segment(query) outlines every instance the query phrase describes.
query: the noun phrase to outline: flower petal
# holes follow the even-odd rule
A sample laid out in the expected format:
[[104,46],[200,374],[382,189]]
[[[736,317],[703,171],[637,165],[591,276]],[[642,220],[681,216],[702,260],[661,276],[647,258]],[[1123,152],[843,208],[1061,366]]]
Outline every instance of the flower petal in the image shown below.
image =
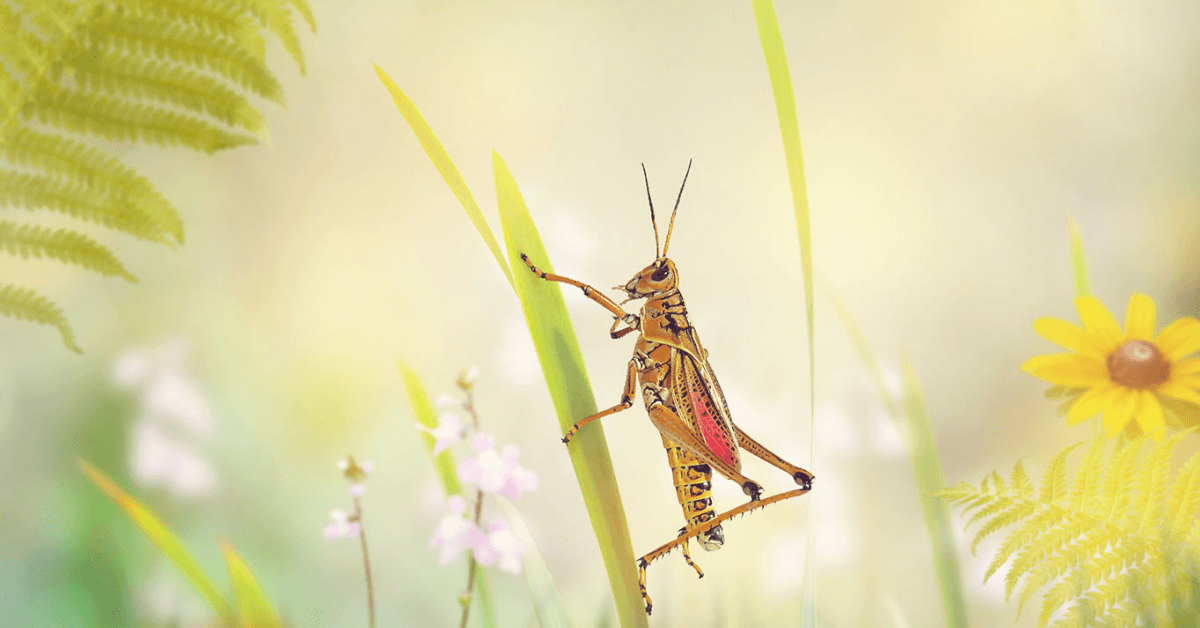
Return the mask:
[[1024,363],[1021,369],[1034,376],[1052,383],[1070,386],[1093,387],[1110,383],[1107,366],[1101,359],[1077,354],[1049,354],[1034,357]]
[[1103,385],[1089,390],[1077,399],[1071,407],[1067,415],[1067,425],[1072,426],[1097,414],[1111,405],[1123,388],[1112,385]]
[[1193,358],[1176,361],[1170,365],[1170,374],[1173,380],[1177,376],[1193,375],[1200,372],[1200,359]]
[[1098,357],[1105,357],[1105,347],[1098,337],[1079,326],[1060,319],[1049,317],[1043,317],[1035,320],[1033,325],[1035,332],[1050,341],[1067,349],[1087,355]]
[[1180,400],[1200,405],[1200,393],[1187,385],[1179,381],[1169,381],[1159,385],[1156,389],[1158,392]]
[[1155,339],[1155,343],[1168,359],[1174,361],[1200,350],[1200,321],[1192,317],[1184,317],[1173,322],[1163,329]]
[[1152,299],[1144,293],[1134,293],[1129,300],[1126,313],[1125,330],[1126,337],[1130,339],[1153,340],[1156,322],[1156,307]]
[[1139,396],[1136,390],[1122,388],[1112,403],[1104,412],[1103,425],[1106,434],[1110,437],[1116,436],[1129,422],[1137,408]]
[[1153,393],[1147,390],[1141,390],[1138,394],[1138,407],[1134,417],[1138,425],[1143,432],[1151,434],[1156,440],[1161,442],[1164,430],[1158,429],[1165,425],[1164,413],[1161,405]]
[[1124,339],[1123,332],[1115,319],[1099,299],[1093,296],[1085,296],[1075,299],[1075,304],[1085,329],[1093,335],[1106,355],[1118,347]]

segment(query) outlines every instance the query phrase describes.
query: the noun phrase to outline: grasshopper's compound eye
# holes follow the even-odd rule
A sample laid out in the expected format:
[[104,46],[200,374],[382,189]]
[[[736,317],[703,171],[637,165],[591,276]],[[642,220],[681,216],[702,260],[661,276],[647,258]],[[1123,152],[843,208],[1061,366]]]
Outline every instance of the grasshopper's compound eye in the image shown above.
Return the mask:
[[658,282],[665,280],[669,276],[670,272],[669,268],[664,265],[664,266],[655,271],[651,276],[651,280]]

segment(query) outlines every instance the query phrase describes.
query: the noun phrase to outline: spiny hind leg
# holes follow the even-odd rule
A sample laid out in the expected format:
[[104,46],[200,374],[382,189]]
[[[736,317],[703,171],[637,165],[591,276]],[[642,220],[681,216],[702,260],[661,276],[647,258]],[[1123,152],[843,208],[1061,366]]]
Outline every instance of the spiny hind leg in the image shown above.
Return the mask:
[[632,358],[628,366],[626,380],[620,402],[612,407],[584,418],[574,424],[561,439],[564,444],[568,444],[580,428],[591,422],[628,409],[632,406],[634,395],[636,391],[636,362]]
[[757,457],[789,474],[797,484],[806,489],[810,489],[815,476],[810,472],[787,462],[769,450],[753,439],[740,428],[735,425],[734,427],[739,447]]
[[710,454],[708,448],[674,411],[661,404],[654,404],[648,410],[651,421],[664,437],[677,443],[700,458],[713,469],[742,486],[744,493],[750,496],[752,501],[757,501],[761,498],[762,486],[742,474],[726,462]]

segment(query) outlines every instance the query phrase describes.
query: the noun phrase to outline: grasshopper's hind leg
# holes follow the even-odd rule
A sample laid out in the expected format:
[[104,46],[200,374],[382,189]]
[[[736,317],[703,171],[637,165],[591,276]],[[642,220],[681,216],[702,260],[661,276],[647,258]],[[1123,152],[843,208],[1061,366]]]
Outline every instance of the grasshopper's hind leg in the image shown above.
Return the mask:
[[707,453],[708,449],[700,439],[682,420],[674,411],[661,404],[654,404],[648,410],[651,421],[664,437],[677,443],[701,459],[714,470],[741,486],[744,493],[750,496],[752,502],[761,499],[762,486],[746,477],[728,463]]
[[797,484],[806,489],[811,489],[812,483],[815,476],[810,472],[787,462],[754,440],[739,427],[735,426],[735,431],[738,444],[742,449],[789,474]]

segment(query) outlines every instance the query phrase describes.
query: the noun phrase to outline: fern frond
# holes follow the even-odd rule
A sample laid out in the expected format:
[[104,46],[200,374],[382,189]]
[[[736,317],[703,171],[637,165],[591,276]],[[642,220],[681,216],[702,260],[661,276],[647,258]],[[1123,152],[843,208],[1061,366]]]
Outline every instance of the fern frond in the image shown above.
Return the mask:
[[[315,27],[306,0],[0,0],[0,181],[0,204],[20,208],[53,210],[149,240],[170,244],[184,241],[179,213],[140,175],[73,136],[84,135],[111,141],[186,147],[207,153],[255,143],[265,135],[265,117],[249,98],[250,94],[283,104],[283,89],[266,64],[266,32],[274,34],[304,72],[304,58],[293,22],[293,10]],[[85,234],[0,221],[0,250],[27,257],[42,257],[73,264],[104,274],[133,278],[112,253]],[[66,320],[52,303],[28,292],[5,292],[11,303],[3,312],[59,327],[68,342]]]
[[1197,510],[1200,506],[1200,456],[1192,455],[1184,465],[1177,476],[1166,504],[1166,521],[1170,528],[1169,536],[1173,538],[1182,538],[1195,525]]
[[1137,496],[1130,511],[1131,523],[1140,531],[1145,532],[1150,530],[1153,525],[1156,529],[1162,517],[1162,505],[1168,487],[1170,458],[1174,450],[1186,432],[1181,432],[1165,440],[1156,447],[1151,457],[1138,473],[1138,483]]
[[136,278],[130,274],[111,251],[88,236],[66,229],[52,229],[31,225],[24,225],[8,221],[0,221],[0,249],[25,258],[34,257],[44,257],[80,266],[107,276],[119,276],[136,283]]
[[1018,460],[1015,464],[1012,474],[1014,489],[1021,498],[1032,498],[1035,491],[1033,484],[1023,467],[1022,461]]
[[[1138,465],[1146,435],[1113,449],[1105,466],[1103,437],[1092,444],[1074,475],[1069,496],[1066,477],[1067,456],[1078,444],[1059,452],[1049,465],[1036,497],[1019,462],[1014,468],[1010,483],[997,482],[993,472],[978,489],[964,483],[942,493],[947,498],[978,509],[968,526],[980,522],[975,541],[1006,528],[1009,533],[986,570],[985,580],[1008,565],[1005,577],[1006,597],[1017,591],[1018,617],[1025,604],[1040,591],[1044,592],[1037,624],[1044,628],[1054,619],[1055,628],[1105,626],[1128,628],[1143,625],[1192,625],[1177,621],[1184,616],[1195,622],[1200,584],[1200,524],[1194,519],[1200,507],[1200,452],[1192,456],[1173,480],[1169,472],[1171,454],[1187,431],[1157,443],[1146,460]],[[1008,486],[1003,496],[993,489]]]
[[103,225],[149,241],[169,242],[157,225],[147,219],[145,215],[121,197],[97,195],[83,186],[66,183],[61,179],[0,171],[0,204],[48,209],[69,215],[75,218]]
[[257,143],[254,137],[229,131],[198,118],[184,115],[168,109],[140,102],[111,97],[92,91],[58,87],[51,87],[38,94],[32,102],[34,120],[82,133],[92,134],[111,141],[148,143],[163,146],[181,145],[208,153]]
[[80,49],[122,53],[178,63],[207,70],[258,96],[280,104],[284,102],[282,87],[261,58],[233,39],[216,37],[202,29],[180,22],[163,23],[140,16],[118,17],[100,17],[80,30]]
[[76,342],[72,331],[61,309],[51,301],[29,289],[9,284],[0,284],[0,315],[11,317],[21,320],[53,326],[58,329],[64,344],[71,350],[77,353],[82,353]]
[[1044,508],[1034,516],[1027,518],[1022,526],[1012,531],[998,549],[984,576],[984,582],[988,581],[1014,554],[1019,549],[1027,546],[1034,540],[1065,520],[1070,514],[1062,509]]
[[1050,464],[1043,478],[1039,501],[1049,504],[1056,503],[1065,499],[1067,495],[1066,468],[1066,459],[1069,453],[1083,443],[1078,443],[1057,454]]
[[1099,488],[1104,477],[1103,464],[1103,441],[1097,440],[1090,447],[1079,469],[1076,473],[1070,501],[1070,509],[1075,510],[1090,511],[1094,509],[1096,502],[1099,498]]
[[121,97],[146,100],[174,106],[190,113],[210,116],[227,125],[242,129],[261,136],[265,128],[265,119],[246,97],[205,74],[154,59],[139,58],[106,52],[98,54],[81,55],[71,60],[76,82],[85,89]]
[[[91,147],[69,138],[18,128],[5,140],[0,140],[0,156],[13,165],[36,171],[41,171],[75,181],[96,193],[118,197],[128,202],[132,209],[146,218],[148,232],[161,231],[180,244],[184,241],[183,226],[178,214],[145,177],[138,174],[115,159]],[[166,240],[155,236],[152,240]]]

